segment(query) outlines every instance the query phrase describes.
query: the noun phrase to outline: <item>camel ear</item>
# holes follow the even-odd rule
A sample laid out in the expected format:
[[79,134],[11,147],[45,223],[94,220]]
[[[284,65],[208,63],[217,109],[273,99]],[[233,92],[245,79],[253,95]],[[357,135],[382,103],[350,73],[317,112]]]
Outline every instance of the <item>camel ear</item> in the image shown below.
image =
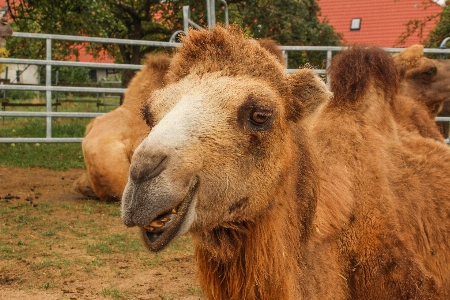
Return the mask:
[[424,49],[423,45],[419,45],[417,44],[407,48],[401,52],[397,54],[393,55],[393,58],[400,75],[403,77],[406,71],[413,68],[417,67],[421,58],[424,56],[423,49]]
[[298,108],[298,112],[302,118],[308,116],[314,112],[323,104],[329,100],[332,94],[328,89],[324,81],[311,69],[301,69],[289,76],[291,91],[294,101],[293,106]]
[[412,61],[422,57],[423,55],[423,51],[424,47],[423,45],[415,44],[417,45],[413,45],[403,50],[403,51],[399,53],[394,55],[395,58],[405,61]]

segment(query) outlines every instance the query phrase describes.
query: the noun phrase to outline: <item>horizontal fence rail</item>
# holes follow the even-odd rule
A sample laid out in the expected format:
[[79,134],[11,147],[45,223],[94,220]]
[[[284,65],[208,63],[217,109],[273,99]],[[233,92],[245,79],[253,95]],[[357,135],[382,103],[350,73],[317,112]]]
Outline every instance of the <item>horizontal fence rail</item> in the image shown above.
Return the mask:
[[[111,93],[114,94],[122,94],[127,90],[122,88],[92,87],[66,86],[59,86],[52,85],[52,80],[51,73],[52,67],[64,66],[69,67],[78,67],[108,69],[129,70],[140,70],[143,65],[108,63],[98,63],[56,60],[52,60],[52,42],[56,40],[68,41],[84,43],[98,43],[122,45],[133,45],[174,48],[182,45],[180,43],[152,41],[132,40],[79,36],[14,32],[11,38],[19,38],[40,39],[46,41],[46,59],[38,59],[0,58],[0,64],[16,64],[45,66],[46,70],[45,85],[30,85],[4,84],[0,85],[0,90],[42,91],[46,93],[46,112],[16,111],[0,111],[0,117],[39,117],[46,118],[46,134],[45,138],[0,138],[0,143],[46,143],[51,142],[56,143],[77,142],[81,142],[83,138],[58,138],[52,137],[52,118],[92,118],[103,115],[103,113],[77,112],[52,112],[52,93],[63,92]],[[333,53],[342,51],[348,47],[330,46],[279,46],[287,58],[289,51],[317,51],[326,52],[327,58],[326,69],[315,69],[314,71],[319,74],[326,74],[326,70],[329,66]],[[426,48],[423,53],[436,54],[450,54],[450,49],[436,49]],[[384,48],[384,50],[394,53],[400,52],[405,48]],[[437,117],[436,121],[450,122],[450,117]],[[289,69],[286,65],[286,72],[293,73],[298,69]]]

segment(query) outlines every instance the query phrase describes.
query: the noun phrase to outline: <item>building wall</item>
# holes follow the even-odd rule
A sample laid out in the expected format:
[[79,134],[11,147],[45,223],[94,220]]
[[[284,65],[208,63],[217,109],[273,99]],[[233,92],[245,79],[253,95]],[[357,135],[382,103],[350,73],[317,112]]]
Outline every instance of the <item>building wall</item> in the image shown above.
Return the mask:
[[0,79],[9,79],[11,83],[30,84],[39,84],[39,73],[37,65],[14,64],[8,65],[4,72],[0,73]]

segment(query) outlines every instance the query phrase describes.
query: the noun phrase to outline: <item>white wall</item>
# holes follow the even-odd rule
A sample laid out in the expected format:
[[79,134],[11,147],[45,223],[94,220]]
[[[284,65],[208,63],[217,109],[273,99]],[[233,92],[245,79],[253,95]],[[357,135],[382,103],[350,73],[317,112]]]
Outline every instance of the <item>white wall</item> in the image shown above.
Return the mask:
[[[10,83],[31,84],[39,84],[39,74],[37,65],[13,64],[6,64],[7,68],[8,66],[7,76],[5,72],[0,73],[0,79],[6,79],[4,78],[10,79]],[[17,81],[17,75],[16,71],[19,71],[19,81]]]

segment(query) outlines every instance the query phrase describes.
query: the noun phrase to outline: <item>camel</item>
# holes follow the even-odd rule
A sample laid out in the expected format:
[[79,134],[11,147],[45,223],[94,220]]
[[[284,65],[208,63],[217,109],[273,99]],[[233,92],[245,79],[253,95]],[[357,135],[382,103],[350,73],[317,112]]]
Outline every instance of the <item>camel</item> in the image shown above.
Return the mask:
[[5,47],[6,45],[6,38],[10,37],[13,33],[13,30],[11,26],[9,25],[7,17],[4,17],[4,16],[0,18],[0,47]]
[[151,91],[163,86],[163,77],[167,71],[171,59],[165,54],[159,53],[146,56],[143,69],[138,72],[132,80],[124,96],[124,101],[121,106],[112,111],[94,119],[88,124],[82,146],[84,158],[88,170],[74,184],[74,189],[86,197],[97,198],[106,201],[119,201],[127,181],[131,158],[135,149],[149,133],[150,128],[141,116],[141,108]]
[[286,63],[283,53],[283,51],[279,48],[280,44],[277,42],[271,39],[267,38],[261,38],[263,39],[258,39],[257,41],[263,48],[267,50],[278,58],[279,62],[285,67]]
[[[85,137],[82,144],[84,159],[88,170],[74,184],[74,189],[86,197],[93,198],[99,198],[104,201],[118,201],[121,197],[127,181],[131,158],[135,149],[150,131],[150,127],[140,116],[140,110],[151,91],[163,86],[162,78],[167,70],[169,62],[169,56],[159,54],[148,58],[143,69],[135,75],[124,96],[124,103],[117,109],[93,120],[87,127]],[[284,65],[284,57],[276,42],[270,39],[258,39],[258,43],[272,54]]]
[[400,53],[393,56],[398,70],[400,74],[400,90],[401,98],[398,102],[397,107],[397,114],[400,121],[411,130],[418,130],[422,135],[434,138],[438,140],[443,140],[443,137],[439,129],[436,125],[435,118],[441,111],[445,102],[450,100],[450,60],[445,60],[429,59],[424,56],[422,45],[414,45],[407,48]]
[[[193,240],[200,284],[206,299],[450,299],[450,194],[449,187],[450,149],[444,144],[397,124],[392,105],[398,91],[397,71],[391,55],[378,48],[354,47],[333,58],[330,70],[332,98],[321,80],[312,70],[301,69],[289,76],[279,62],[255,43],[249,42],[237,27],[227,29],[217,26],[209,30],[191,31],[172,60],[162,89],[153,92],[147,102],[145,117],[153,129],[133,153],[128,181],[122,197],[122,220],[127,227],[138,226],[145,246],[152,251],[160,251],[180,235],[189,233]],[[317,109],[305,110],[303,101],[312,102],[316,99],[330,98]]]

